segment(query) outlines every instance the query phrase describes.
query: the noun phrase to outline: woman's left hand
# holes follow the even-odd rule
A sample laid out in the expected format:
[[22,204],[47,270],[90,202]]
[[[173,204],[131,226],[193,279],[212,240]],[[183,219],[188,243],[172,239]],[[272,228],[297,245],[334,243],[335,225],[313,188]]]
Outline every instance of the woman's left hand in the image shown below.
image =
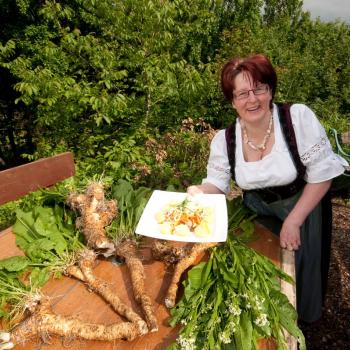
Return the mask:
[[307,183],[304,188],[303,192],[301,196],[294,207],[285,220],[282,227],[280,234],[280,243],[281,247],[290,250],[298,250],[301,244],[300,235],[300,228],[307,217],[310,213],[316,206],[328,190],[329,190],[332,180],[322,182],[318,183]]
[[300,226],[296,223],[293,222],[287,218],[284,222],[280,233],[280,246],[285,249],[290,250],[288,251],[298,250],[301,244],[300,235]]

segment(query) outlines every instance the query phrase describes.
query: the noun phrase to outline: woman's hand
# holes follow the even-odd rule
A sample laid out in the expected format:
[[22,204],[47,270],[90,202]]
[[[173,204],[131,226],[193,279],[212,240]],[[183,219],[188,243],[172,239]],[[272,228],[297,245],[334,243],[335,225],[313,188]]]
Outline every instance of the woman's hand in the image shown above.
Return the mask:
[[307,183],[305,186],[302,194],[295,206],[284,221],[280,234],[280,243],[281,247],[290,250],[297,250],[301,244],[300,235],[300,228],[307,217],[310,213],[316,206],[328,190],[329,190],[332,180],[328,180],[320,183]]
[[194,196],[200,194],[222,194],[224,193],[220,190],[214,185],[210,183],[203,183],[205,184],[195,185],[190,186],[187,188],[187,192],[190,196]]
[[200,186],[201,185],[192,185],[187,188],[187,192],[190,196],[194,196],[199,194],[203,194],[204,193]]
[[290,250],[288,251],[298,250],[301,244],[300,235],[300,228],[299,224],[292,221],[293,220],[288,220],[288,216],[287,218],[282,225],[282,228],[280,234],[280,246],[285,249]]

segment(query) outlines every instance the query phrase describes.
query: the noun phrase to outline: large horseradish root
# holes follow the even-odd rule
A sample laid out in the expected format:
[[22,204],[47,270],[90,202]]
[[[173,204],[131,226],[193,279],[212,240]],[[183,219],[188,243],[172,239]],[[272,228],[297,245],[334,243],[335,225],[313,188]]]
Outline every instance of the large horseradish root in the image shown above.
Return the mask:
[[120,339],[132,340],[139,336],[141,332],[138,324],[129,322],[114,323],[109,325],[97,324],[84,322],[77,318],[72,316],[61,316],[54,313],[47,298],[43,298],[38,304],[33,314],[16,327],[11,333],[10,340],[15,344],[20,344],[38,335],[42,336],[49,335],[54,335],[63,336],[71,338],[75,337],[88,340],[95,340],[110,341]]
[[87,244],[90,248],[103,250],[106,255],[112,255],[114,251],[114,245],[106,236],[104,228],[109,225],[117,213],[117,205],[114,200],[106,201],[102,184],[98,182],[93,182],[88,187],[85,194],[70,194],[67,199],[67,203],[70,207],[79,211],[82,215],[76,221],[77,228],[82,231],[87,241]]
[[81,255],[79,262],[79,266],[71,266],[67,268],[66,273],[67,274],[80,280],[86,283],[91,290],[100,295],[103,299],[109,303],[114,310],[120,315],[124,317],[129,321],[138,324],[140,331],[140,336],[149,332],[145,321],[127,305],[123,303],[113,290],[109,284],[94,275],[93,270],[93,266],[95,262],[96,256],[94,252],[86,249]]
[[164,262],[167,264],[174,264],[181,260],[185,257],[189,250],[187,247],[180,247],[182,248],[172,246],[168,243],[164,241],[155,240],[152,244],[151,249],[152,256],[155,260],[159,260]]
[[131,240],[125,240],[116,247],[116,254],[120,257],[124,258],[130,273],[133,290],[134,295],[136,302],[140,304],[144,314],[148,327],[151,332],[154,332],[158,330],[157,320],[154,313],[153,306],[151,299],[145,290],[144,282],[145,278],[144,268],[141,261],[137,256],[137,247],[135,242]]
[[197,244],[194,244],[188,255],[176,264],[174,272],[165,300],[165,305],[169,308],[175,307],[176,298],[179,282],[184,271],[196,262],[198,258],[202,253],[208,249],[217,245],[217,243],[201,243]]

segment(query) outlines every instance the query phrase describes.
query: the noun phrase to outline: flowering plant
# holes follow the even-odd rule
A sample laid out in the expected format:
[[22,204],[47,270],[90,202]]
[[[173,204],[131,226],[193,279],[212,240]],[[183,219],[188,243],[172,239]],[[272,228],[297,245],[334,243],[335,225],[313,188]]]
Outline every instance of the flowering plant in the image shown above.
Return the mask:
[[[179,323],[182,325],[177,342],[171,345],[167,350],[182,349],[186,350],[203,349],[228,349],[243,350],[258,349],[257,340],[264,338],[274,338],[278,349],[288,349],[285,340],[285,331],[298,339],[300,350],[306,349],[304,337],[301,331],[297,326],[297,313],[287,298],[280,290],[280,279],[293,283],[292,279],[265,257],[246,246],[240,238],[231,234],[225,244],[213,248],[209,260],[201,263],[190,270],[187,278],[184,282],[184,293],[182,298],[171,312],[172,316],[169,324],[173,326]],[[249,230],[249,221],[242,221],[240,226]]]

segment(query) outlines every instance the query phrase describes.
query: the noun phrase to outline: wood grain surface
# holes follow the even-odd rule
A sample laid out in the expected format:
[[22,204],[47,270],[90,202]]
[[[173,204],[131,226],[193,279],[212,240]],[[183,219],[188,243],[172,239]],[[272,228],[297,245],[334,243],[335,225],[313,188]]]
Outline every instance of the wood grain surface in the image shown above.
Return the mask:
[[[176,339],[178,328],[172,328],[168,326],[169,312],[163,303],[171,277],[172,268],[167,268],[162,262],[152,261],[149,250],[145,247],[140,253],[144,263],[146,278],[145,285],[150,296],[154,302],[155,311],[159,324],[159,331],[147,334],[130,342],[121,340],[117,340],[113,342],[95,341],[87,341],[78,339],[68,340],[53,336],[49,339],[49,343],[45,344],[38,338],[21,346],[16,346],[14,350],[28,350],[32,349],[53,350],[61,350],[65,349],[76,350],[115,350],[164,350]],[[60,279],[51,279],[43,289],[43,293],[51,298],[51,304],[55,313],[62,315],[73,315],[87,322],[108,324],[123,321],[101,297],[89,291],[83,283],[72,278],[64,277]],[[125,265],[118,266],[108,261],[99,261],[94,270],[95,274],[109,283],[116,291],[121,300],[132,307],[135,311],[142,315],[141,311],[134,299],[129,274]],[[250,245],[256,250],[272,259],[276,264],[280,264],[280,250],[278,240],[272,233],[260,225],[256,225],[256,233],[257,239]],[[15,244],[14,236],[10,228],[0,233],[0,259],[11,256],[22,254]],[[259,344],[260,350],[275,350],[274,341],[263,340]],[[201,259],[206,259],[205,254]]]
[[74,175],[75,171],[73,156],[72,152],[67,152],[55,156],[38,160],[30,163],[5,170],[0,172],[0,205],[12,201],[38,189],[48,187]]

